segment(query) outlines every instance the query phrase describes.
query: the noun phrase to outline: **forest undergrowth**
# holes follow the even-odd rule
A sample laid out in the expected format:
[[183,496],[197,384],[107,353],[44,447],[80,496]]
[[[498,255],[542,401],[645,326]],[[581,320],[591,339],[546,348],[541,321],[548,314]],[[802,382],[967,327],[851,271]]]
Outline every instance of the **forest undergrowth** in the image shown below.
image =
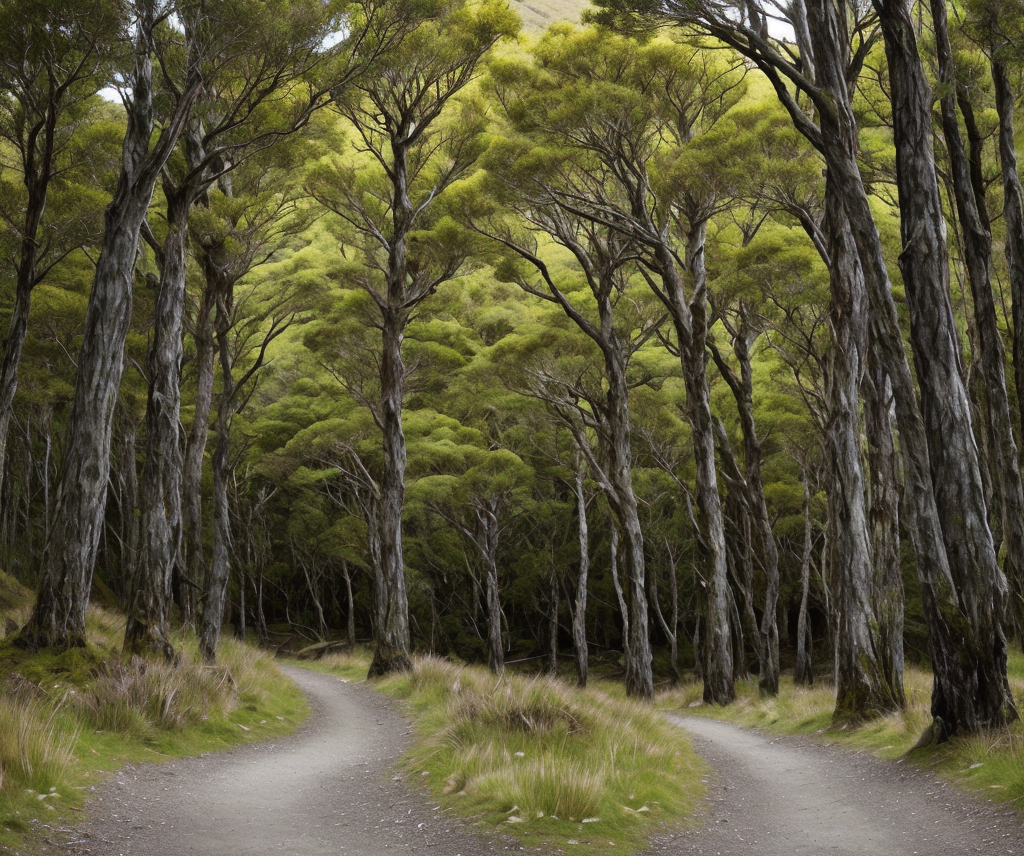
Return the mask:
[[[176,664],[121,658],[124,617],[93,605],[88,614],[88,648],[63,652],[30,654],[14,646],[12,633],[0,640],[0,850],[23,851],[39,839],[62,841],[93,786],[124,765],[194,755],[249,741],[266,739],[293,730],[309,712],[302,693],[276,669],[271,656],[230,639],[222,640],[216,667],[201,663],[194,638],[177,636],[175,642],[181,657]],[[10,630],[24,624],[32,595],[0,572],[0,630]]]
[[[705,794],[705,767],[684,737],[649,705],[623,698],[620,686],[598,682],[593,689],[580,690],[557,678],[514,674],[507,670],[500,678],[481,667],[459,665],[435,657],[416,658],[414,671],[373,683],[375,687],[405,704],[413,720],[416,739],[403,760],[405,772],[429,791],[432,797],[489,830],[512,836],[528,846],[566,847],[576,844],[585,846],[588,853],[634,852],[643,848],[660,827],[686,825]],[[355,680],[366,675],[369,654],[329,654],[317,667]]]

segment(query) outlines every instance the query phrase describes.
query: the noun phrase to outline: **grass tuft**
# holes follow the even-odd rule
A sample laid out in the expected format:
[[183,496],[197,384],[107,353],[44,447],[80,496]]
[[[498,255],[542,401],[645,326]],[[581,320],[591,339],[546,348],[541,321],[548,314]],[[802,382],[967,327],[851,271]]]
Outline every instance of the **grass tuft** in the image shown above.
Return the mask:
[[[403,700],[413,713],[417,738],[406,757],[405,768],[427,787],[438,801],[494,831],[517,838],[525,844],[547,848],[569,846],[570,840],[586,846],[588,853],[635,853],[663,825],[679,826],[686,822],[703,796],[703,765],[693,753],[686,737],[650,708],[598,689],[581,691],[556,678],[506,674],[499,678],[481,668],[462,666],[437,658],[419,658],[412,672],[389,677],[376,684],[382,691]],[[365,675],[367,666],[348,655],[344,663],[345,674]],[[330,658],[323,658],[319,667],[331,668]]]

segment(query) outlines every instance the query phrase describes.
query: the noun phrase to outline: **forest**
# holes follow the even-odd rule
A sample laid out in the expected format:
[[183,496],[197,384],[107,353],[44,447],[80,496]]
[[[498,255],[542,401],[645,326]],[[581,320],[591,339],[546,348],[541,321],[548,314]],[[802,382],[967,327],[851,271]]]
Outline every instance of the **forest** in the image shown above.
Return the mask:
[[903,709],[905,662],[932,668],[931,741],[975,733],[1018,719],[1006,672],[1009,648],[1024,645],[1024,492],[1018,443],[1024,405],[1024,206],[1016,144],[1024,58],[1024,5],[1018,0],[598,0],[546,10],[487,0],[0,0],[0,568],[36,591],[29,620],[5,631],[28,651],[84,646],[86,607],[97,600],[126,612],[125,654],[174,660],[179,630],[194,632],[209,663],[224,632],[279,648],[368,643],[374,676],[410,669],[412,652],[569,675],[615,674],[636,699],[695,674],[708,704],[729,704],[738,679],[754,674],[763,695],[778,693],[780,672],[835,685],[835,721],[851,723]]

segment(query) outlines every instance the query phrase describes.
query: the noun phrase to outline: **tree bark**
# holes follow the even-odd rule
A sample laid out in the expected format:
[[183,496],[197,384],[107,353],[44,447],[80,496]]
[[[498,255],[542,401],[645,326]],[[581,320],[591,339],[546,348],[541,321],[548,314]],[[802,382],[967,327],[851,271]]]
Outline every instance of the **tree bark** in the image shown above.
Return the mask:
[[189,79],[155,144],[151,140],[153,128],[151,42],[156,24],[155,3],[139,3],[133,77],[133,95],[128,105],[129,121],[123,147],[121,169],[112,202],[106,210],[104,235],[88,306],[76,378],[75,392],[64,444],[65,458],[58,486],[53,528],[44,553],[36,602],[31,617],[21,633],[21,643],[32,649],[46,647],[65,648],[85,645],[85,619],[99,538],[101,533],[110,464],[111,423],[123,368],[123,353],[131,318],[133,277],[139,234],[157,179],[181,131],[193,98],[199,89],[199,79]]
[[384,599],[383,609],[378,609],[378,626],[376,630],[374,653],[368,676],[374,677],[411,669],[408,610],[402,542],[402,521],[406,459],[406,446],[402,423],[402,401],[404,394],[405,370],[401,352],[407,313],[400,305],[404,290],[405,268],[405,238],[400,239],[393,241],[389,275],[396,280],[389,288],[390,304],[383,316],[383,348],[381,366],[381,423],[383,438],[383,466],[379,515],[379,530],[381,554],[381,586]]
[[146,416],[146,444],[140,504],[141,560],[136,567],[130,597],[124,641],[125,652],[133,654],[154,653],[171,660],[175,657],[170,637],[169,620],[174,569],[180,558],[181,512],[181,470],[179,433],[181,397],[180,372],[183,348],[183,323],[187,258],[188,218],[192,203],[191,193],[186,189],[176,193],[168,186],[167,214],[168,234],[163,247],[161,273],[154,315],[153,340],[148,357],[149,389]]
[[810,493],[806,471],[803,478],[804,496],[804,538],[801,559],[801,592],[798,612],[796,661],[794,673],[794,681],[799,686],[811,686],[813,682],[812,645],[812,635],[808,614],[808,610],[813,539],[813,533],[810,509]]
[[[959,344],[950,300],[945,227],[932,149],[931,92],[918,52],[914,25],[908,0],[873,0],[881,24],[888,62],[896,149],[903,249],[900,260],[911,316],[911,340],[915,357],[936,502],[959,609],[944,609],[944,619],[953,625],[950,673],[960,679],[949,686],[950,697],[933,704],[937,738],[1006,724],[1017,716],[1006,675],[1006,642],[1003,630],[1008,591],[1006,579],[998,566],[989,527],[968,403],[961,374]],[[945,656],[933,639],[933,660]],[[941,592],[942,601],[954,593]]]
[[577,527],[580,557],[572,619],[572,625],[577,683],[581,688],[586,687],[589,675],[589,656],[586,630],[589,566],[589,530],[587,516],[587,506],[583,480],[583,466],[578,454],[574,476],[574,489],[577,511]]
[[704,258],[707,221],[699,220],[691,225],[686,240],[686,266],[694,284],[691,299],[687,302],[681,277],[667,244],[656,248],[656,264],[679,343],[681,364],[686,392],[686,414],[691,430],[696,466],[697,503],[701,519],[703,540],[706,546],[706,604],[703,627],[703,698],[706,703],[726,704],[734,700],[733,657],[729,624],[728,581],[723,515],[715,465],[714,427],[710,409],[710,393],[706,374],[707,306],[707,276]]
[[859,390],[867,352],[867,307],[863,275],[845,218],[841,216],[835,183],[827,179],[824,227],[830,259],[830,323],[833,338],[828,371],[829,430],[826,438],[829,452],[829,584],[833,605],[836,702],[833,719],[845,723],[902,709],[902,672],[894,685],[886,674],[878,617],[873,607],[873,571],[860,443]]
[[[996,107],[999,118],[999,149],[1004,201],[1003,214],[1006,234],[1004,248],[1009,274],[1013,325],[1012,354],[1020,423],[1024,426],[1024,193],[1018,171],[1014,127],[1016,95],[1011,86],[1005,64],[994,58],[990,64],[994,83]],[[1010,612],[1018,643],[1024,651],[1024,572],[1018,567],[1014,573],[1007,567],[1010,590]]]
[[231,564],[231,527],[229,497],[229,486],[231,474],[230,449],[230,429],[235,407],[232,352],[229,335],[234,307],[233,289],[229,286],[218,290],[216,301],[215,334],[221,374],[221,391],[218,403],[216,430],[216,444],[212,460],[213,482],[213,551],[204,591],[204,600],[199,629],[199,650],[205,662],[212,663],[216,660],[216,653],[225,614]]

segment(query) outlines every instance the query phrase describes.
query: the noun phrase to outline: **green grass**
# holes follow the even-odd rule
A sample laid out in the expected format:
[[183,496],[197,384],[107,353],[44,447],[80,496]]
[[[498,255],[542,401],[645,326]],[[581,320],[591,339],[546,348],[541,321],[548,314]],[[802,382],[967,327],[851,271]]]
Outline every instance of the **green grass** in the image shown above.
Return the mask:
[[[630,853],[645,847],[651,835],[666,825],[677,827],[687,823],[704,795],[703,766],[680,731],[667,724],[651,707],[617,698],[600,688],[581,691],[558,679],[512,675],[496,678],[485,670],[431,658],[419,658],[412,673],[397,675],[373,684],[383,692],[405,702],[412,716],[417,739],[402,763],[410,776],[425,785],[436,800],[492,832],[514,837],[525,845],[560,849],[576,843],[595,853]],[[350,678],[363,678],[369,659],[350,655],[337,659],[327,657],[316,666]]]
[[[739,683],[737,703],[726,707],[700,705],[701,689],[698,684],[689,684],[659,697],[658,707],[715,718],[764,729],[774,734],[810,735],[848,748],[870,752],[886,759],[904,758],[964,788],[977,791],[987,798],[1006,803],[1024,813],[1024,722],[1019,721],[1008,728],[972,737],[958,738],[941,745],[911,751],[930,722],[929,709],[932,677],[929,671],[909,667],[904,674],[908,705],[906,711],[875,719],[855,727],[832,725],[833,691],[828,684],[807,688],[795,686],[791,679],[783,679],[780,694],[777,698],[760,698],[754,681]],[[1012,652],[1008,672],[1018,708],[1024,717],[1024,654]]]
[[[216,667],[201,664],[193,638],[176,638],[181,657],[176,665],[138,659],[123,661],[120,654],[124,620],[108,611],[91,607],[88,618],[89,647],[58,653],[31,654],[15,647],[9,639],[0,640],[0,851],[30,852],[41,836],[59,840],[82,806],[91,787],[127,763],[153,762],[212,751],[249,741],[265,739],[292,731],[309,713],[303,694],[278,670],[270,656],[228,638],[221,642]],[[19,625],[27,616],[28,592],[19,598],[10,598],[0,610],[0,629],[10,615]],[[7,580],[0,573],[0,587],[7,591]]]

